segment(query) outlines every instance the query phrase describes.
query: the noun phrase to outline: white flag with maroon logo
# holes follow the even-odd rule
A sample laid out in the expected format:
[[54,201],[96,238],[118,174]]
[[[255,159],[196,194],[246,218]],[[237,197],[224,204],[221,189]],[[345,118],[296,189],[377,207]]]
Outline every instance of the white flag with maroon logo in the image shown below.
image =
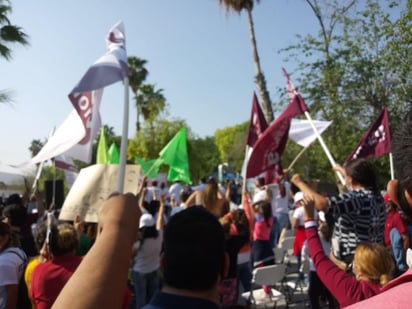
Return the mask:
[[91,159],[93,142],[96,137],[101,126],[101,119],[99,111],[100,103],[104,87],[116,82],[123,80],[128,74],[127,56],[125,46],[124,24],[120,22],[113,26],[110,30],[106,37],[107,52],[90,67],[70,93],[69,98],[74,108],[67,118],[52,137],[44,146],[39,153],[28,162],[21,164],[23,165],[37,163],[48,160],[64,153],[68,156],[90,164]]

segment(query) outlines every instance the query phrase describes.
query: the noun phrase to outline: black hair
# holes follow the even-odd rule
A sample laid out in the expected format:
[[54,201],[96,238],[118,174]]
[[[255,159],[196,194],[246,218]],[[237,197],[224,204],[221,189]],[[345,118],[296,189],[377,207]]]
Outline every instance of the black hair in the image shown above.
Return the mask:
[[38,225],[34,236],[34,241],[36,248],[38,252],[39,253],[46,239],[47,235],[47,224],[46,222],[42,222],[42,223]]
[[256,181],[259,185],[261,187],[265,186],[265,179],[264,177],[260,177],[256,179]]
[[1,247],[0,250],[5,249],[5,248],[9,247],[12,241],[12,235],[10,227],[8,224],[1,221],[0,222],[0,236],[4,236],[3,237],[8,235],[9,237],[8,241],[7,242],[2,249]]
[[189,198],[192,193],[193,192],[189,189],[185,189],[180,192],[180,198],[182,202],[186,202],[188,198]]
[[357,159],[349,162],[345,167],[346,175],[351,177],[353,182],[361,185],[366,189],[370,190],[375,193],[379,192],[377,181],[377,176],[373,166],[367,159],[361,158],[362,159]]
[[270,225],[269,221],[271,217],[272,219],[272,210],[271,203],[262,201],[257,204],[260,209],[261,207],[261,211],[265,221],[268,227],[270,226]]
[[154,218],[160,207],[160,201],[158,200],[151,200],[145,207],[150,214],[151,214]]
[[158,236],[158,231],[156,227],[156,225],[152,225],[154,226],[146,226],[139,229],[139,230],[141,234],[141,239],[143,240],[149,238],[157,238]]
[[19,194],[17,193],[13,193],[15,194],[11,194],[6,200],[5,204],[8,205],[14,204],[21,205],[22,205],[22,200]]
[[223,229],[218,220],[202,206],[193,206],[178,213],[171,218],[165,229],[163,249],[164,251],[164,265],[163,272],[165,284],[178,289],[185,289],[197,291],[203,291],[210,290],[217,282],[219,274],[223,274],[225,255],[225,237]]
[[240,235],[246,235],[248,240],[250,237],[250,232],[249,221],[244,210],[245,209],[236,209],[232,211],[231,210],[232,218],[233,222],[239,234]]
[[400,125],[397,130],[393,133],[391,147],[393,158],[393,162],[396,179],[398,179],[397,195],[399,206],[408,217],[412,220],[412,209],[409,205],[404,195],[405,189],[412,197],[412,117],[408,114],[405,122]]
[[26,218],[27,214],[26,208],[20,204],[9,204],[3,208],[2,215],[8,218],[9,220],[9,224],[12,226],[20,227],[21,229],[25,223]]

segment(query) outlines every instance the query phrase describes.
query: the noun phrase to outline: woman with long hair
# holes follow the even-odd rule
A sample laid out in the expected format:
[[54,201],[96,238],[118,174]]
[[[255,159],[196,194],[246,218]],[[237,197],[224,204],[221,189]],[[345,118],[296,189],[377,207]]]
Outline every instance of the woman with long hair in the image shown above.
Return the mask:
[[23,250],[17,247],[16,243],[12,234],[10,226],[6,223],[0,221],[0,308],[17,308],[19,295],[18,294],[19,289],[18,288],[19,282],[23,275],[24,269],[27,262],[27,257]]
[[346,271],[340,268],[326,256],[323,250],[317,230],[317,223],[314,213],[314,201],[312,197],[306,196],[303,201],[305,221],[305,226],[310,256],[312,257],[317,274],[323,283],[337,300],[342,308],[380,293],[383,286],[391,280],[395,267],[393,259],[389,251],[382,245],[370,242],[362,242],[358,244],[355,250],[352,266],[353,275],[349,273],[350,269]]

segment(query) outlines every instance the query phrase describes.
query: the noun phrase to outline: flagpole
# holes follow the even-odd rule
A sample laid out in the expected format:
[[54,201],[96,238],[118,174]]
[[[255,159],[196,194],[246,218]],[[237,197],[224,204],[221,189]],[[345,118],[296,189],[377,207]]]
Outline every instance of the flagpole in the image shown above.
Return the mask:
[[[329,150],[324,142],[322,137],[319,133],[315,125],[314,124],[312,119],[310,115],[306,110],[305,113],[304,113],[313,129],[320,143],[330,162],[333,168],[334,167],[336,166],[336,163],[331,154]],[[342,185],[345,185],[345,181],[342,175],[338,172],[337,171],[337,175]]]
[[53,158],[53,177],[52,194],[52,203],[51,203],[53,208],[51,209],[54,209],[56,207],[55,204],[56,185],[56,168],[55,161]]
[[392,153],[390,151],[389,156],[390,166],[391,180],[395,179],[394,174],[393,159]]
[[295,158],[290,164],[287,169],[290,170],[291,170],[294,165],[297,161],[303,154],[306,151],[308,147],[304,147]]
[[150,177],[149,176],[153,169],[157,164],[157,161],[161,158],[157,159],[156,162],[155,160],[145,175],[146,177]]
[[248,163],[250,146],[248,145],[246,145],[245,152],[245,157],[242,170],[243,183],[242,186],[242,192],[244,192],[246,188],[246,181],[247,167]]
[[122,194],[124,189],[124,184],[126,164],[127,153],[128,135],[129,110],[129,80],[127,76],[124,80],[124,99],[123,122],[123,127],[121,143],[120,152],[119,171],[118,176],[117,191]]

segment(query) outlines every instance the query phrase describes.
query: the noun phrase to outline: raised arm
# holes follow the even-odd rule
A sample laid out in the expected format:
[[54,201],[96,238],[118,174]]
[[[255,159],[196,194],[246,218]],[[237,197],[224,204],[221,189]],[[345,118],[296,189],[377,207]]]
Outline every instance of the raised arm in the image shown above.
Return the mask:
[[141,212],[144,212],[146,210],[144,206],[144,200],[147,188],[142,188],[141,192],[140,193],[139,201],[138,205]]
[[327,198],[318,193],[307,185],[301,178],[302,177],[298,174],[294,174],[291,179],[291,181],[295,186],[299,188],[299,190],[305,194],[305,196],[309,196],[313,198],[315,205],[316,209],[326,212],[328,211],[329,206],[329,202]]
[[303,201],[306,235],[309,249],[309,253],[312,258],[317,274],[326,287],[338,301],[341,305],[346,306],[357,301],[363,297],[363,291],[361,281],[359,281],[353,276],[341,269],[330,260],[323,250],[317,229],[317,224],[314,213],[314,200],[310,197],[305,197]]
[[194,206],[196,203],[197,194],[200,194],[198,193],[202,191],[193,191],[189,197],[186,201],[185,204],[186,208],[189,207]]
[[159,209],[158,214],[156,225],[156,229],[159,230],[163,229],[164,225],[164,219],[165,207],[165,203],[166,195],[161,195],[160,200],[160,205]]
[[62,309],[71,308],[81,309],[96,308],[106,309],[117,308],[121,308],[124,298],[130,261],[132,246],[135,240],[139,224],[140,210],[136,202],[135,196],[131,194],[125,194],[112,197],[107,200],[101,207],[99,213],[99,233],[95,243],[83,259],[81,263],[63,289],[59,295],[52,308]]

